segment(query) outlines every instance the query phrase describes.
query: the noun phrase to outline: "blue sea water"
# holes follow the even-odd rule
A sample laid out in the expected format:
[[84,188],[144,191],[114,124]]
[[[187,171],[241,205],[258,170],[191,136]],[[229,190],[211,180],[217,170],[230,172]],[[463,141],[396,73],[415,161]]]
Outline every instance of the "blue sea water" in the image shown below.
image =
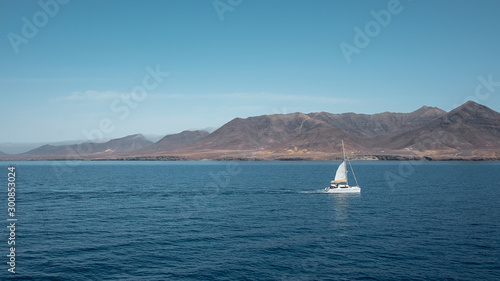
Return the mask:
[[[12,164],[16,169],[16,274],[8,272],[8,228],[0,232],[0,261],[0,276],[2,280],[500,280],[500,162],[352,162],[362,194],[326,194],[321,190],[328,185],[339,162],[199,162],[1,162],[4,183],[7,187],[7,167]],[[7,188],[0,200],[7,226]]]

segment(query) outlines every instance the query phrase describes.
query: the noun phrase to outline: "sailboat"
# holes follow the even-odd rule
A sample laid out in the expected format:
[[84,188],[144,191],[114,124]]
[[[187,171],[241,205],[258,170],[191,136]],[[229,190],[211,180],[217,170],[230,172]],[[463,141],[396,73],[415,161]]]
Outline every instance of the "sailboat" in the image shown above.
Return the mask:
[[[336,172],[335,179],[331,181],[330,187],[325,188],[325,191],[329,193],[360,193],[361,191],[356,178],[350,162],[346,157],[345,152],[344,143],[342,139],[343,158],[343,162],[339,166]],[[356,182],[356,186],[349,186],[348,182],[346,162],[348,162]]]

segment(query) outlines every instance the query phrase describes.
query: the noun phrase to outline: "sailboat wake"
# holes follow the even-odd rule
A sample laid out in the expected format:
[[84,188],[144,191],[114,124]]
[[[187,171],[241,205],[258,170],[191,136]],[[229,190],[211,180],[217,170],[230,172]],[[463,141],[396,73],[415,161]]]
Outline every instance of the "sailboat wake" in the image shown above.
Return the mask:
[[302,194],[316,194],[329,193],[323,189],[319,189],[321,190],[304,191],[300,191],[297,193]]

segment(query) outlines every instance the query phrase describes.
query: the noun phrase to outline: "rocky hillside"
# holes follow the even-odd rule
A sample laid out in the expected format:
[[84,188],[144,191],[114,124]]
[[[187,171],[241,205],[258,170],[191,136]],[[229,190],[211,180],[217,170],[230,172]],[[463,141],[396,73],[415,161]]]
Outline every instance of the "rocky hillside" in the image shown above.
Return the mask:
[[500,159],[500,113],[471,101],[447,113],[439,108],[425,106],[410,113],[396,113],[386,112],[372,115],[351,113],[335,114],[324,112],[304,114],[300,113],[267,115],[245,118],[235,118],[212,133],[204,131],[186,131],[164,137],[156,143],[150,142],[141,135],[134,135],[101,143],[88,143],[57,146],[45,145],[23,154],[13,155],[0,155],[0,159],[142,159],[146,160],[205,159],[331,159],[341,157],[341,143],[343,139],[350,158],[358,159],[458,159],[463,160]]

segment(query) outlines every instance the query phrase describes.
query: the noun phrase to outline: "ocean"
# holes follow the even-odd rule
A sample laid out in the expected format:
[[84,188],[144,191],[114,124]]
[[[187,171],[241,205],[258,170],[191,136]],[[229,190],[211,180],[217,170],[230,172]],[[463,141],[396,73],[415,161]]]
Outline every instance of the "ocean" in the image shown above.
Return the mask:
[[[417,162],[353,161],[352,165],[362,194],[327,194],[322,191],[334,176],[339,161],[316,162],[237,162],[197,161],[173,162],[65,161],[1,162],[4,186],[8,185],[8,167],[15,166],[15,215],[9,218],[7,187],[0,196],[4,223],[0,244],[1,259],[0,276],[2,280],[355,280],[500,280],[500,162]],[[9,246],[9,219],[15,218],[15,273],[9,272]]]

